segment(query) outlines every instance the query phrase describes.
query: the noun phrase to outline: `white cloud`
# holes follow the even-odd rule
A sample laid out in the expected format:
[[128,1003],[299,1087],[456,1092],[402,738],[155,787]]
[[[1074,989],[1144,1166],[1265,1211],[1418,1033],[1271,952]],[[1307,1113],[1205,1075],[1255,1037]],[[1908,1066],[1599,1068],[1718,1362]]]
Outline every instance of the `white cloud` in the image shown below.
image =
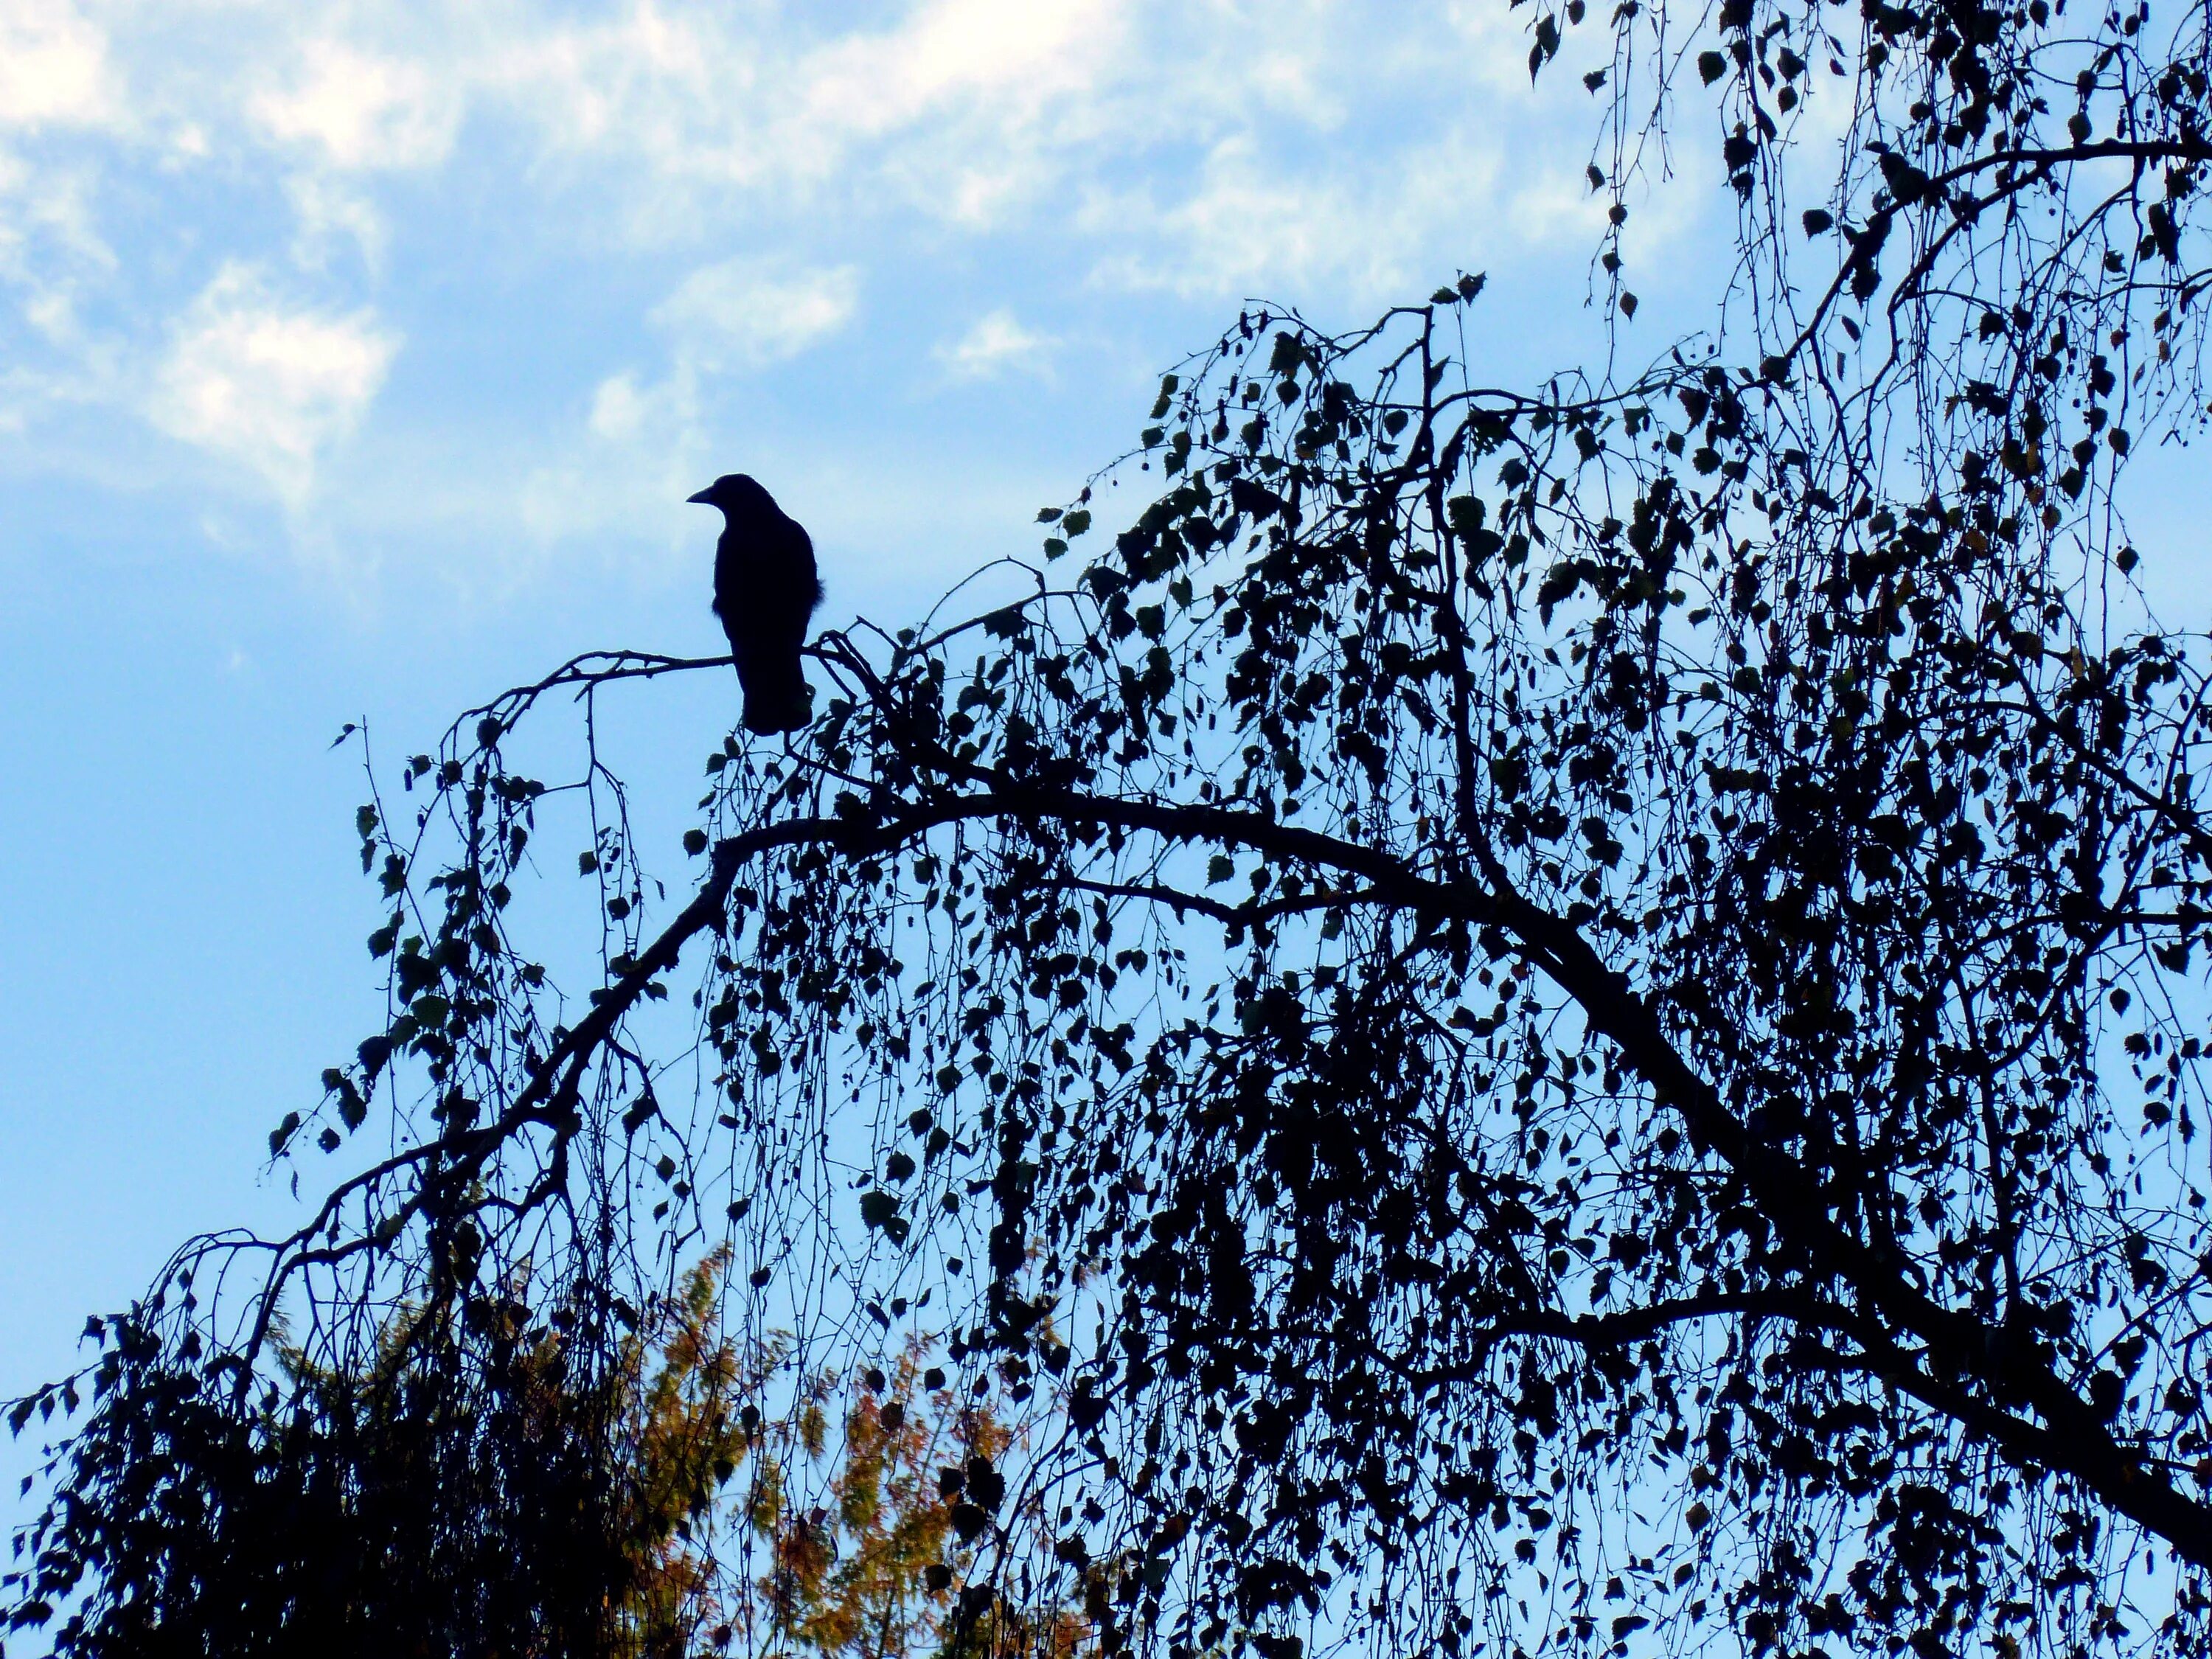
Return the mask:
[[96,229],[91,201],[92,179],[87,168],[51,166],[35,168],[0,148],[0,276],[33,288],[64,279],[64,271],[114,268],[117,259]]
[[110,118],[118,105],[104,34],[65,0],[0,0],[0,125],[87,125]]
[[696,270],[650,314],[651,323],[672,337],[673,351],[678,361],[708,372],[731,368],[758,368],[793,357],[842,330],[856,312],[860,275],[854,265],[809,269],[787,261],[738,258]]
[[[1461,265],[1583,258],[1597,233],[1579,171],[1596,108],[1571,75],[1528,88],[1525,21],[1494,0],[872,0],[866,7],[805,7],[767,0],[0,0],[0,421],[61,427],[73,409],[149,413],[161,428],[249,467],[286,501],[432,519],[447,498],[430,488],[337,499],[357,473],[328,458],[373,404],[399,343],[378,309],[457,342],[431,422],[417,430],[378,422],[376,454],[468,455],[441,486],[555,538],[573,523],[629,525],[641,482],[781,441],[796,467],[825,404],[809,375],[773,372],[869,322],[890,390],[1036,374],[1103,349],[1172,351],[1188,320],[1161,292],[1213,309],[1255,294],[1336,314],[1430,287]],[[222,273],[183,313],[175,289]],[[621,506],[593,506],[617,477]]]
[[611,442],[623,443],[634,441],[641,435],[651,411],[650,394],[641,388],[635,374],[627,371],[603,380],[595,391],[587,423],[594,436]]
[[[1491,3],[1402,9],[1331,0],[886,0],[868,27],[767,0],[621,0],[580,15],[549,0],[424,0],[402,13],[336,0],[228,3],[222,45],[155,14],[133,9],[124,49],[143,125],[163,134],[167,160],[230,159],[272,145],[309,169],[343,174],[439,167],[454,158],[465,128],[523,139],[504,184],[541,213],[556,198],[579,243],[660,248],[781,216],[831,213],[856,229],[906,214],[966,234],[1079,222],[1091,247],[1077,256],[1106,283],[1227,294],[1328,274],[1381,286],[1434,248],[1437,223],[1392,210],[1415,183],[1393,170],[1452,121],[1468,174],[1445,192],[1460,207],[1480,199],[1507,152],[1500,84],[1526,84],[1522,26]],[[59,64],[56,108],[112,106],[107,44],[64,0],[0,0],[0,15]],[[303,263],[324,259],[332,231],[359,241],[373,263],[379,234],[367,203],[293,185]],[[1591,118],[1577,105],[1571,114],[1577,143]]]
[[286,90],[264,92],[251,100],[250,113],[263,128],[280,140],[312,146],[332,164],[349,170],[421,167],[442,161],[453,146],[463,107],[463,91],[449,71],[441,73],[427,62],[365,52],[337,39],[312,41],[301,54],[297,74]]
[[818,135],[882,135],[947,111],[988,112],[995,122],[1007,125],[1032,123],[1054,105],[1091,89],[1121,54],[1133,7],[1111,0],[1066,0],[1043,6],[1029,0],[938,0],[915,7],[901,26],[880,33],[850,35],[810,56],[802,64],[801,124]]
[[616,528],[634,535],[649,523],[688,523],[688,514],[670,511],[712,474],[700,458],[709,435],[702,429],[696,374],[680,363],[670,374],[648,382],[629,370],[603,379],[592,392],[586,421],[587,440],[580,447],[564,437],[527,458],[501,510],[541,545]]
[[172,435],[247,465],[289,503],[297,506],[310,491],[318,455],[355,429],[380,387],[401,341],[379,326],[367,308],[340,316],[288,305],[273,296],[263,276],[247,266],[228,264],[174,326],[170,350],[158,374],[148,414],[156,425]]
[[966,380],[993,379],[1012,369],[1041,370],[1047,353],[1055,342],[1022,325],[1009,308],[1000,307],[982,317],[959,340],[937,347],[934,356],[953,378]]
[[706,194],[736,189],[794,198],[865,179],[871,191],[972,223],[1044,176],[1066,124],[1085,125],[1093,94],[1127,68],[1139,0],[923,0],[900,7],[889,27],[836,29],[779,7],[710,7],[634,0],[615,15],[586,23],[526,26],[483,58],[479,85],[537,127],[549,153],[588,167],[613,164],[641,185],[623,203],[642,230],[672,235]]
[[1431,239],[1441,215],[1468,220],[1490,197],[1498,166],[1479,143],[1456,146],[1448,161],[1395,155],[1303,177],[1273,166],[1249,136],[1241,135],[1217,144],[1179,196],[1163,201],[1154,187],[1092,195],[1079,222],[1107,252],[1093,269],[1092,279],[1109,287],[1163,288],[1187,294],[1241,294],[1325,281],[1349,284],[1362,298],[1402,285],[1409,277],[1408,263]]
[[[793,358],[842,330],[857,313],[860,278],[854,266],[811,267],[793,260],[739,258],[696,270],[647,318],[668,340],[667,373],[652,380],[627,369],[601,379],[592,393],[586,425],[592,451],[578,466],[534,470],[520,495],[520,518],[542,540],[596,526],[614,501],[627,502],[648,477],[660,498],[680,501],[697,483],[678,489],[678,481],[697,471],[715,436],[704,410],[703,383],[718,374],[757,371]],[[611,465],[627,483],[612,495],[579,475],[608,476]]]
[[319,270],[327,265],[334,246],[349,241],[364,264],[373,270],[380,270],[388,240],[384,219],[366,198],[325,174],[308,172],[291,179],[289,188],[297,226],[292,248],[293,261],[303,269]]
[[[84,280],[112,271],[118,263],[98,228],[94,203],[97,171],[88,160],[67,155],[33,162],[0,146],[0,280],[18,289],[15,307],[35,337],[48,347],[82,353],[85,340],[77,310]],[[106,37],[72,6],[56,0],[0,0],[0,130],[96,125],[119,118]],[[73,376],[11,375],[17,396],[33,386],[50,398]],[[14,425],[23,424],[23,404],[9,415]]]

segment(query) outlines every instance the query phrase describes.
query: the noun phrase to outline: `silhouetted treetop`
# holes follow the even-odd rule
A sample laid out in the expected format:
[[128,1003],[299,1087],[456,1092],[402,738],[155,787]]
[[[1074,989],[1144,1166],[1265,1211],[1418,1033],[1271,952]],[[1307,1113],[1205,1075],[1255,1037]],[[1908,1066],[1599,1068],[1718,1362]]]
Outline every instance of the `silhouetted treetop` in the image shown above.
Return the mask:
[[[733,732],[713,752],[682,878],[653,876],[596,720],[602,700],[728,661],[595,654],[468,714],[360,818],[389,913],[369,946],[390,972],[390,1017],[271,1145],[343,1153],[323,1208],[289,1239],[196,1243],[123,1328],[179,1364],[262,1376],[279,1313],[319,1364],[356,1352],[393,1297],[471,1319],[526,1279],[526,1326],[564,1310],[572,1364],[611,1355],[686,1263],[726,1243],[732,1328],[790,1331],[792,1372],[916,1363],[1006,1427],[1006,1450],[944,1471],[945,1641],[1006,1650],[1587,1652],[2203,1652],[2212,1549],[2202,981],[2212,884],[2206,639],[2153,616],[2114,487],[2132,451],[2198,418],[2205,17],[1979,7],[1582,10],[1530,15],[1533,72],[1588,51],[1606,126],[1590,182],[1626,207],[1670,129],[1692,173],[1711,117],[1741,234],[1724,325],[1626,371],[1493,385],[1480,276],[1349,331],[1259,306],[1164,380],[1136,450],[1042,520],[1042,557],[1000,562],[914,627],[834,629],[812,646],[816,719],[775,744]],[[51,1522],[30,1540],[18,1607],[78,1589],[95,1626],[124,1604]],[[580,983],[559,960],[569,860],[592,893],[602,949]],[[550,785],[516,763],[574,708],[577,759]],[[124,1490],[118,1467],[63,1464],[58,1514]],[[1601,281],[1621,281],[1625,210],[1600,253]],[[1638,307],[1611,289],[1616,361]]]

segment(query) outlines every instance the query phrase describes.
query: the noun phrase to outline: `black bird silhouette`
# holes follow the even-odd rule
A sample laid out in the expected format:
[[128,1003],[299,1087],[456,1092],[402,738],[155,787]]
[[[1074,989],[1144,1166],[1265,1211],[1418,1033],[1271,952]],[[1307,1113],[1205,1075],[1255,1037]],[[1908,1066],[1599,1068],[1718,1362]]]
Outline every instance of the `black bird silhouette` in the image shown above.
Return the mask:
[[748,474],[725,475],[688,501],[720,507],[726,520],[717,545],[713,606],[729,639],[744,696],[743,723],[749,731],[766,734],[793,730],[807,724],[811,710],[811,689],[804,677],[800,656],[811,614],[823,598],[814,552],[807,532],[779,507],[763,487]]

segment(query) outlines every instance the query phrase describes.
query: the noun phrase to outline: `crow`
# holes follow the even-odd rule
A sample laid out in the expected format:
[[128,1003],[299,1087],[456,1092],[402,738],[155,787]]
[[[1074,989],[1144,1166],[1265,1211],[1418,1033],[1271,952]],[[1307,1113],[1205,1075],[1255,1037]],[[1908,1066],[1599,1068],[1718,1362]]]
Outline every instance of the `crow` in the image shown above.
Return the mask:
[[720,507],[726,520],[717,545],[713,606],[729,639],[744,696],[743,723],[752,732],[769,734],[803,727],[811,717],[812,691],[803,673],[800,654],[811,615],[823,597],[813,548],[805,529],[781,511],[761,483],[745,474],[725,475],[688,501]]

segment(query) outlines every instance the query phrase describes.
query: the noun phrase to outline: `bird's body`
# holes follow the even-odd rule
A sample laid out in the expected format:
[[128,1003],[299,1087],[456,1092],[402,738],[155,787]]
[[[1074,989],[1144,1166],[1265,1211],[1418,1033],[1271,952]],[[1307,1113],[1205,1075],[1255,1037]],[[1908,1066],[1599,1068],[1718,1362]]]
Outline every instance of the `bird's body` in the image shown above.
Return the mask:
[[746,474],[726,475],[689,500],[720,507],[726,520],[717,545],[713,607],[728,636],[744,696],[743,723],[751,732],[766,734],[793,730],[808,723],[812,692],[804,676],[800,657],[809,620],[823,595],[812,544],[805,530],[781,509],[763,486]]

